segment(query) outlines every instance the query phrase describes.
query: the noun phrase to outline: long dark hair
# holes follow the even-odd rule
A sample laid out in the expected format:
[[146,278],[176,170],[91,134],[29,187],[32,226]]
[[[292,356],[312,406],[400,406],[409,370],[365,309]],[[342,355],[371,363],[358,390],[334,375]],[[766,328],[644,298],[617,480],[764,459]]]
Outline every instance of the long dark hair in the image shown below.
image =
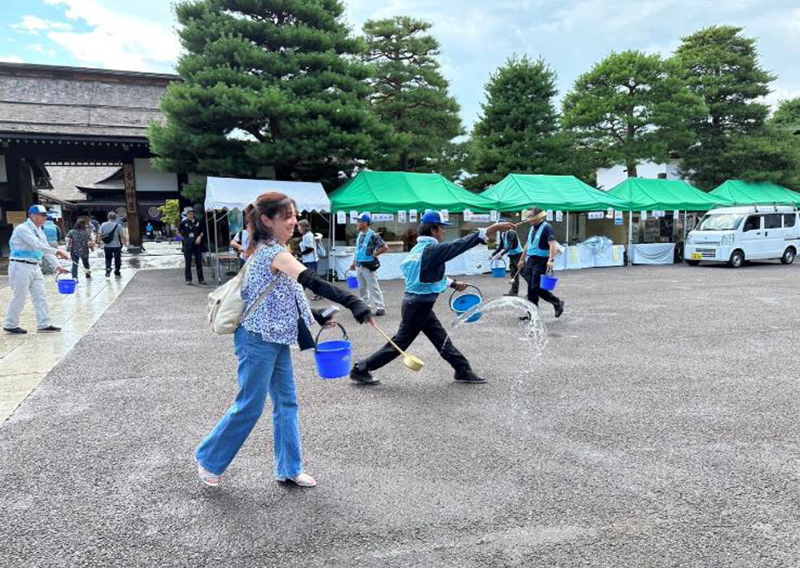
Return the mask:
[[249,212],[245,208],[246,218],[246,226],[249,232],[250,238],[246,253],[249,257],[254,253],[259,243],[275,239],[271,229],[262,222],[261,218],[263,214],[273,221],[280,215],[284,218],[288,218],[296,208],[295,202],[285,194],[277,192],[267,192],[258,197]]

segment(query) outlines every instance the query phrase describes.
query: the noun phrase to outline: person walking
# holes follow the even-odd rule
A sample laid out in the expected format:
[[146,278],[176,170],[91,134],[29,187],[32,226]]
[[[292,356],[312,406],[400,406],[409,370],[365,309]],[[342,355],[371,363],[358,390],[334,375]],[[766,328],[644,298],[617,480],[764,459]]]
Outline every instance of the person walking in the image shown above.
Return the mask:
[[299,328],[311,325],[312,316],[319,324],[327,323],[320,310],[311,310],[303,290],[303,285],[316,293],[348,308],[359,323],[374,323],[368,306],[354,296],[323,280],[312,270],[299,262],[286,250],[286,245],[293,236],[297,222],[295,202],[283,194],[271,191],[258,197],[246,224],[250,234],[247,265],[241,292],[245,305],[245,316],[234,334],[234,348],[239,362],[238,371],[239,391],[234,402],[225,415],[194,451],[200,481],[211,486],[218,486],[221,477],[249,435],[262,413],[267,395],[272,399],[275,475],[278,482],[290,482],[302,487],[313,487],[317,482],[302,469],[296,393],[290,346],[298,342]]
[[191,269],[192,259],[193,257],[195,262],[198,282],[201,286],[205,284],[203,273],[202,258],[203,244],[205,235],[201,223],[195,219],[195,211],[191,209],[186,212],[186,218],[180,224],[179,231],[183,239],[183,250],[185,262],[185,280],[187,285],[192,285],[192,274]]
[[[400,265],[405,279],[406,292],[402,304],[400,325],[392,341],[406,351],[420,333],[424,333],[440,354],[454,368],[456,381],[466,383],[483,383],[487,381],[474,373],[467,359],[455,347],[439,321],[433,309],[438,296],[449,287],[463,292],[467,285],[445,277],[445,263],[481,243],[485,244],[489,237],[501,230],[513,228],[511,223],[498,223],[450,243],[442,243],[445,233],[444,227],[451,224],[442,220],[438,211],[431,211],[423,215],[416,246],[409,253]],[[350,377],[353,381],[367,385],[379,384],[371,372],[381,368],[396,358],[399,352],[388,342],[379,350],[367,358],[356,363],[351,370]]]
[[353,262],[351,263],[350,270],[355,270],[358,282],[360,297],[368,306],[374,300],[376,310],[374,315],[381,316],[386,313],[383,295],[377,275],[377,271],[380,265],[378,257],[389,249],[380,236],[371,229],[372,219],[369,214],[363,213],[357,220],[357,227],[359,231],[356,241],[356,249]]
[[101,225],[100,230],[100,239],[103,244],[105,259],[105,276],[109,278],[112,268],[112,258],[114,263],[114,273],[115,277],[121,277],[121,257],[122,247],[125,242],[122,228],[117,219],[117,214],[113,211],[108,213],[106,222]]
[[67,235],[68,244],[67,249],[70,253],[72,263],[71,272],[74,279],[78,280],[79,265],[79,261],[82,261],[85,271],[85,275],[87,279],[91,279],[91,273],[89,261],[90,248],[94,248],[91,231],[84,219],[78,219],[73,230],[70,231]]
[[[527,299],[537,306],[540,297],[554,306],[556,318],[560,317],[564,310],[565,302],[557,297],[551,292],[540,288],[540,277],[553,269],[556,253],[556,241],[552,227],[545,221],[546,212],[537,207],[528,211],[527,219],[531,226],[527,239],[527,244],[519,261],[519,265],[523,271],[528,284]],[[528,319],[529,316],[524,316],[520,319]]]
[[[298,221],[298,229],[302,237],[300,243],[300,251],[302,264],[316,273],[318,270],[319,257],[315,237],[311,230],[310,222],[305,219]],[[320,296],[314,294],[312,301],[321,300]]]
[[[510,291],[504,294],[506,296],[518,296],[519,290],[519,279],[520,275],[519,262],[523,249],[516,230],[512,228],[500,233],[497,240],[497,245],[493,253],[490,257],[490,263],[501,258],[507,254],[509,263],[509,269],[512,276],[511,287]],[[500,222],[507,222],[507,219],[501,219]]]
[[40,262],[45,258],[50,258],[58,273],[68,273],[68,270],[58,265],[57,258],[69,259],[67,252],[50,246],[42,229],[46,221],[47,210],[41,205],[33,205],[28,210],[28,218],[26,222],[15,227],[9,241],[10,253],[9,257],[8,280],[11,291],[11,298],[7,307],[3,330],[12,334],[26,334],[28,331],[19,326],[19,318],[24,308],[26,297],[29,291],[34,307],[38,333],[60,332],[61,328],[52,325],[47,302]]

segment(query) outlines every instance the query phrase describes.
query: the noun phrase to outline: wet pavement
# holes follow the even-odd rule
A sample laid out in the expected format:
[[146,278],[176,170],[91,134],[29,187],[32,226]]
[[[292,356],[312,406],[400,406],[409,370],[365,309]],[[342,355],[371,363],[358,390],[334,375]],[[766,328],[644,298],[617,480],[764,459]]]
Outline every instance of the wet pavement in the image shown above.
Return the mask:
[[[183,286],[180,270],[140,271],[109,309],[0,428],[0,566],[351,567],[660,566],[791,567],[800,565],[800,426],[796,328],[800,267],[766,264],[742,268],[670,266],[562,271],[556,293],[567,301],[564,315],[555,321],[551,306],[542,307],[550,341],[531,373],[523,373],[532,356],[492,319],[462,326],[454,341],[489,382],[483,385],[461,385],[423,336],[409,350],[427,363],[417,375],[395,361],[376,374],[384,383],[372,388],[316,378],[312,353],[294,352],[305,468],[320,482],[312,491],[282,487],[273,482],[271,422],[268,409],[215,491],[198,483],[190,453],[232,402],[238,386],[231,337],[213,336],[206,328],[206,288]],[[376,332],[341,315],[358,358],[383,344]],[[397,329],[401,282],[383,282],[389,313],[378,321],[387,332]],[[507,291],[506,279],[470,278],[491,299]],[[442,297],[435,308],[444,323],[453,319]]]

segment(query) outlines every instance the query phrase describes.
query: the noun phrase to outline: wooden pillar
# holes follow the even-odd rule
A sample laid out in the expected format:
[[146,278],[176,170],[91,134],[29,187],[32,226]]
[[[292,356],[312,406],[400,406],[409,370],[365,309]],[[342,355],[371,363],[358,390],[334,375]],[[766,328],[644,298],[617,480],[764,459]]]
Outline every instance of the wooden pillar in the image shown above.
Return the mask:
[[136,194],[136,189],[134,167],[133,162],[125,162],[123,165],[123,178],[125,190],[125,197],[127,214],[128,226],[129,252],[140,252],[142,243],[138,211],[138,204]]

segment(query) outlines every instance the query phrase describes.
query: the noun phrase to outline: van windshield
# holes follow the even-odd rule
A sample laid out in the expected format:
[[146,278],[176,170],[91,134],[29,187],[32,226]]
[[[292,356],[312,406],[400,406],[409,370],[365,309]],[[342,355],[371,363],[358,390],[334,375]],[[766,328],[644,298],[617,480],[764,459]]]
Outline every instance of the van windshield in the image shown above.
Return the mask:
[[709,214],[704,217],[701,222],[695,230],[700,231],[710,231],[733,230],[737,230],[739,226],[744,218],[744,215],[734,214]]

